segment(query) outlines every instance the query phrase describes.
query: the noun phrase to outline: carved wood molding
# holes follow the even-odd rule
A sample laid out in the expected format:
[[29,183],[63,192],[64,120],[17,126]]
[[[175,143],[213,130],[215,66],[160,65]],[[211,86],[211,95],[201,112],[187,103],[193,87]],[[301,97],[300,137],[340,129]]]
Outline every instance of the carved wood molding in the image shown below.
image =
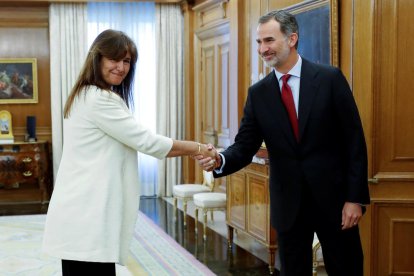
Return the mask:
[[[71,1],[65,0],[30,0],[16,1],[4,0],[0,0],[0,4],[3,3],[13,5],[18,5],[20,6],[26,4],[41,3],[39,4],[60,3],[78,3],[97,2],[146,2],[149,0],[115,0],[117,1],[111,0],[69,0]],[[165,4],[178,3],[182,2],[184,0],[152,0],[154,1],[152,2]]]
[[204,11],[210,9],[215,6],[220,5],[222,5],[228,2],[228,0],[207,0],[203,2],[194,6],[193,9],[195,12],[199,12]]
[[196,12],[198,19],[198,26],[201,27],[214,23],[218,20],[219,21],[228,17],[227,14],[227,6],[228,0],[208,0],[204,2],[193,7],[193,11]]
[[230,32],[230,21],[231,20],[227,19],[225,20],[219,21],[212,24],[208,26],[202,27],[196,30],[195,33],[198,38],[202,40],[203,40],[220,35],[227,34]]

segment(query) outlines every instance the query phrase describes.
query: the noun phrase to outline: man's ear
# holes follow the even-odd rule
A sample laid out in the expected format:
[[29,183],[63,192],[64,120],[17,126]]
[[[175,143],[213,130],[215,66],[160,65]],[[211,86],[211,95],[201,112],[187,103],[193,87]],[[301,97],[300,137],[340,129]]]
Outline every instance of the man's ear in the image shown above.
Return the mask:
[[292,33],[289,38],[289,45],[290,47],[294,47],[296,44],[298,39],[298,35],[296,33]]

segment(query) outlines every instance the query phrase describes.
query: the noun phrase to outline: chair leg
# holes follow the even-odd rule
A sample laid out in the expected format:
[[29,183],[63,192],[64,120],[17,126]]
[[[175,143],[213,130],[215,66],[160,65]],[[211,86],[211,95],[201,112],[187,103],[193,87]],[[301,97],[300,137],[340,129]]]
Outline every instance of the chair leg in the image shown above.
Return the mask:
[[198,209],[196,206],[195,211],[195,232],[197,235],[198,231],[197,225],[198,221]]
[[207,239],[206,232],[207,216],[207,210],[203,210],[203,219],[204,217],[203,226],[203,239],[205,240]]
[[312,249],[313,253],[313,265],[312,276],[317,276],[318,273],[317,272],[318,265],[317,256],[317,252],[320,247],[321,249],[321,246],[320,242],[317,242],[313,247]]
[[316,267],[313,267],[312,274],[312,276],[317,276],[317,271]]
[[176,221],[177,213],[177,199],[175,196],[173,199],[174,212],[173,217],[174,221]]
[[187,206],[187,202],[185,199],[183,202],[183,214],[184,212],[183,216],[184,226],[186,226],[186,220]]

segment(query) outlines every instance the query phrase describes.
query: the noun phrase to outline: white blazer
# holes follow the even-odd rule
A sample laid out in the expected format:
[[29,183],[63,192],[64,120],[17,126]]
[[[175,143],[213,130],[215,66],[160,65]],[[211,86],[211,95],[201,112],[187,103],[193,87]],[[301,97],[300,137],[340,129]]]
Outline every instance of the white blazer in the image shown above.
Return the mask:
[[137,168],[137,151],[162,159],[166,156],[172,147],[173,142],[170,138],[155,134],[136,122],[123,100],[115,93],[102,90],[94,86],[90,86],[82,92],[73,104],[69,118],[64,120],[64,130],[63,153],[47,215],[43,245],[44,252],[62,259],[96,262],[111,262],[125,264],[131,240],[139,206],[139,188]]

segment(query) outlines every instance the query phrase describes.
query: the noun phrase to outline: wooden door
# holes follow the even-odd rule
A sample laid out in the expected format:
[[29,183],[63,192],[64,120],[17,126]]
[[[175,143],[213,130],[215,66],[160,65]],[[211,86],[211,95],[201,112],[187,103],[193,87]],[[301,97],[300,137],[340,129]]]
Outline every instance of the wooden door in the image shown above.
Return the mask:
[[377,0],[375,4],[373,72],[374,79],[373,88],[373,104],[372,161],[371,168],[373,178],[370,185],[371,199],[372,200],[369,215],[371,226],[370,242],[369,275],[414,275],[414,87],[414,54],[412,50],[414,46],[414,25],[412,19],[414,12],[414,1],[404,0]]
[[199,86],[197,91],[200,107],[200,111],[199,118],[202,123],[200,124],[199,139],[204,143],[209,143],[223,147],[227,147],[229,144],[228,118],[227,114],[228,106],[228,79],[229,65],[228,61],[229,49],[229,34],[218,35],[200,41],[199,45],[200,68],[198,82]]
[[[229,8],[226,1],[217,1],[201,3],[193,8],[196,14],[196,20],[194,34],[194,46],[195,52],[194,73],[194,94],[195,112],[189,116],[194,115],[195,127],[195,139],[203,143],[210,143],[219,148],[227,148],[230,144],[230,93],[229,89],[230,83],[230,29]],[[226,188],[225,178],[216,179],[216,186],[215,190],[225,192]],[[196,168],[196,181],[201,178],[201,169]]]

